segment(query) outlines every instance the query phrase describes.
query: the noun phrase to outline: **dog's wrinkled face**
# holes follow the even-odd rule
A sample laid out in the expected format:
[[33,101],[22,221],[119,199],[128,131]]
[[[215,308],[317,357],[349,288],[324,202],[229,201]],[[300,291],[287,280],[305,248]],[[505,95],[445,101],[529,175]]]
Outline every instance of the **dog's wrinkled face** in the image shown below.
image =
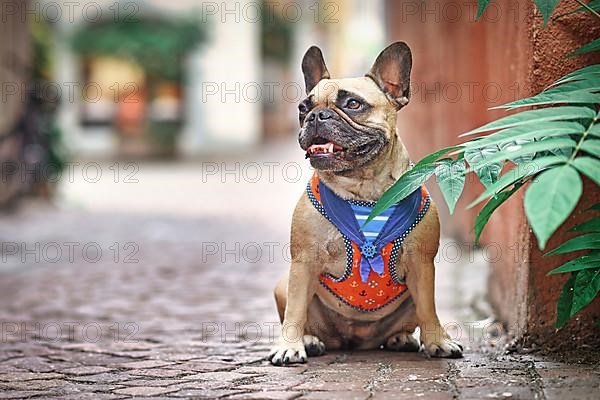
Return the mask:
[[410,51],[407,45],[398,41],[385,49],[378,57],[370,72],[365,77],[342,79],[330,79],[320,50],[312,46],[305,55],[302,64],[308,96],[299,104],[299,117],[301,126],[299,142],[313,168],[340,173],[357,169],[377,159],[395,138],[396,112],[408,103],[410,69],[412,64]]

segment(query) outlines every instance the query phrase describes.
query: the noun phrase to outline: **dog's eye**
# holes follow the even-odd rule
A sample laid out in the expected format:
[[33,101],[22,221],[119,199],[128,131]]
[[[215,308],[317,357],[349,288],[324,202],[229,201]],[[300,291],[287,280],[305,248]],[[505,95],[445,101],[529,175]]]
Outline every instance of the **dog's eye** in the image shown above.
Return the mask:
[[346,103],[346,108],[355,110],[360,108],[362,104],[357,100],[353,99],[349,99]]
[[300,103],[298,107],[299,113],[302,114],[306,114],[308,112],[308,108],[307,107],[304,103]]

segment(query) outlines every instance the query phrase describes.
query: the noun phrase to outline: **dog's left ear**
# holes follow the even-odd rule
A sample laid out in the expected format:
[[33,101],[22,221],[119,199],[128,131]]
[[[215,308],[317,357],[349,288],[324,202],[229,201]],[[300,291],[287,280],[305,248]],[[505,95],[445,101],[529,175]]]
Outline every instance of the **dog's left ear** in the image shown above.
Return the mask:
[[412,64],[412,58],[411,51],[407,44],[403,42],[395,42],[387,47],[380,53],[371,69],[366,75],[375,81],[375,82],[388,97],[399,109],[408,104],[410,97],[410,75]]

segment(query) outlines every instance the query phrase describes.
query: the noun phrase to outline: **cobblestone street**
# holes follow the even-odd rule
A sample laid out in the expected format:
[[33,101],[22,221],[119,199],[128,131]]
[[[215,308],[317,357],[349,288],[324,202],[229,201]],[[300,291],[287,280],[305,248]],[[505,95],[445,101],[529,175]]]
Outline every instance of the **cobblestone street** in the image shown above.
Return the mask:
[[[103,180],[94,184],[81,179],[77,168],[73,180],[61,182],[57,204],[26,203],[16,211],[0,216],[0,240],[3,244],[0,267],[0,319],[2,323],[0,349],[0,398],[113,399],[136,397],[164,398],[291,399],[596,399],[600,384],[599,365],[555,362],[535,354],[509,355],[480,339],[481,334],[471,334],[465,329],[478,320],[478,333],[489,315],[470,306],[485,289],[485,271],[482,260],[450,263],[442,258],[438,266],[437,299],[441,321],[454,324],[466,349],[465,358],[456,360],[428,359],[422,354],[384,352],[331,352],[299,367],[272,367],[264,358],[279,327],[271,288],[287,268],[287,238],[292,209],[308,178],[308,171],[302,168],[299,179],[282,176],[285,165],[305,165],[298,152],[287,153],[268,148],[260,158],[278,162],[271,182],[265,173],[257,183],[235,182],[235,175],[203,174],[208,164],[140,164],[135,183],[115,182],[109,164],[102,164]],[[483,329],[484,336],[490,340],[497,329]]]

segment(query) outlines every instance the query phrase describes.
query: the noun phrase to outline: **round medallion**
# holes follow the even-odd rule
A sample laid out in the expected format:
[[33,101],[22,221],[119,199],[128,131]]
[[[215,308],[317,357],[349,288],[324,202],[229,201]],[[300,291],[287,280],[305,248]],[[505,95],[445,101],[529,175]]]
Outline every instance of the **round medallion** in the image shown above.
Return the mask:
[[369,258],[369,259],[374,257],[377,253],[377,247],[371,242],[365,242],[361,247],[361,252],[365,257]]

